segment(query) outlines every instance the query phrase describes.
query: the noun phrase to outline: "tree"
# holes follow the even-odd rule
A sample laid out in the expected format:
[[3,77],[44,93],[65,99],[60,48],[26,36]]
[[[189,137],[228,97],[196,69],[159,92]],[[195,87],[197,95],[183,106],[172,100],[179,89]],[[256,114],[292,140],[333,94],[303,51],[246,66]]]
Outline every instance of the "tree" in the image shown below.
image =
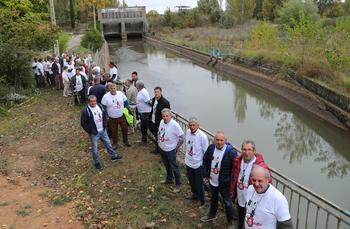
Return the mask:
[[265,1],[261,0],[255,0],[255,3],[256,5],[253,12],[253,18],[255,18],[259,20],[261,20],[263,18],[261,13],[262,13],[263,2]]
[[237,18],[236,19],[239,23],[243,24],[244,23],[248,20],[251,19],[256,5],[254,1],[255,0],[230,0],[229,3],[229,8],[233,16]]
[[263,0],[261,13],[261,17],[264,19],[274,21],[278,14],[278,12],[283,4],[283,0]]
[[70,18],[71,26],[74,30],[75,26],[75,14],[74,9],[73,0],[70,0]]
[[330,12],[328,16],[329,17],[339,17],[344,15],[345,13],[344,9],[343,9],[341,0],[334,0],[334,4],[332,6],[331,4]]
[[[95,5],[96,9],[100,8],[117,7],[121,6],[121,4],[119,0],[76,0],[76,3],[79,8],[81,11],[82,12],[88,12],[86,20],[87,22],[89,19],[93,20],[93,5]],[[85,18],[80,18],[83,19]]]
[[[286,2],[278,13],[278,17],[275,21],[280,24],[285,24],[291,27],[299,23],[300,18],[300,11],[304,15],[306,15],[311,18],[313,22],[317,22],[321,16],[317,13],[318,9],[316,5],[310,0],[306,0],[303,2],[300,0],[291,0],[287,2]],[[291,21],[292,18],[295,22]]]
[[50,19],[49,2],[46,0],[15,0],[17,1],[11,0],[1,0],[0,9],[4,9],[13,10],[19,11],[19,16],[22,17],[28,18],[35,17],[40,19],[43,20],[49,21]]
[[212,22],[215,22],[219,20],[221,16],[221,9],[218,0],[198,0],[197,2],[199,13],[204,14],[210,15],[210,18]]
[[150,10],[152,11],[149,11],[146,15],[147,18],[152,19],[156,19],[160,17],[159,13],[155,10]]
[[345,0],[345,1],[342,6],[344,10],[344,11],[346,14],[350,14],[350,0]]
[[123,0],[122,8],[123,7],[128,7],[128,6],[125,0]]
[[103,36],[102,36],[101,32],[96,29],[90,28],[89,30],[88,28],[84,36],[82,37],[81,42],[80,44],[85,48],[91,48],[94,52],[98,49],[99,49],[103,46],[104,40]]

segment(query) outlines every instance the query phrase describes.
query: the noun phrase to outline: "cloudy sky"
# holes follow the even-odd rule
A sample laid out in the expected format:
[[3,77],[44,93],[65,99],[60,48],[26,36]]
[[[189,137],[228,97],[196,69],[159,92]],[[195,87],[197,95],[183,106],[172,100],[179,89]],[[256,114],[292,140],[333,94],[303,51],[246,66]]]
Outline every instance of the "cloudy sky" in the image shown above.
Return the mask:
[[148,12],[151,10],[155,10],[159,12],[157,13],[163,14],[166,9],[167,6],[170,7],[171,11],[174,11],[174,7],[182,5],[189,6],[193,8],[197,6],[197,0],[146,0],[148,1],[142,0],[126,0],[126,2],[129,7],[137,5],[138,6],[146,6],[146,11]]

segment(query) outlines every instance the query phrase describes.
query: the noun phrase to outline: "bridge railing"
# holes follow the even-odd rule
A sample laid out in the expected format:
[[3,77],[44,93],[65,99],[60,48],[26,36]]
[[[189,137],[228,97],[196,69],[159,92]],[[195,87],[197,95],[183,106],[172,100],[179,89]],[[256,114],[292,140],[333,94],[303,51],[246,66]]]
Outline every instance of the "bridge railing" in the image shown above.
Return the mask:
[[[282,192],[286,197],[289,203],[289,209],[295,228],[322,228],[331,229],[350,228],[350,213],[312,191],[301,185],[274,169],[270,167],[274,184],[274,186]],[[176,112],[172,111],[173,115],[173,119],[177,121],[185,134],[188,129],[188,120]],[[207,136],[210,144],[214,142],[214,134],[200,127],[200,128]],[[179,150],[179,157],[182,162],[185,156],[185,143]],[[233,146],[239,154],[241,154],[241,150],[234,146]]]

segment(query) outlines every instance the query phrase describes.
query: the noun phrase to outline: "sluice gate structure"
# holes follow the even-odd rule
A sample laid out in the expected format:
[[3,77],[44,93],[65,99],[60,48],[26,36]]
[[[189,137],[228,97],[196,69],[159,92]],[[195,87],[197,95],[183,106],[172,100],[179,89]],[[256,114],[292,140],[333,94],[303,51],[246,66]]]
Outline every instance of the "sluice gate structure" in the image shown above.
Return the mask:
[[[323,228],[328,229],[345,229],[350,228],[350,213],[305,187],[269,166],[272,176],[274,186],[284,194],[289,204],[289,209],[292,219],[294,228],[299,229]],[[180,126],[185,134],[188,129],[188,120],[176,112],[172,111],[173,117],[172,117]],[[179,150],[178,159],[180,163],[185,164],[185,156],[186,148],[184,143]],[[206,135],[210,144],[214,143],[214,135],[201,127],[200,128]],[[234,146],[233,146],[240,155],[242,153],[240,149]]]
[[141,36],[148,31],[148,25],[146,17],[146,6],[137,6],[133,7],[129,7],[107,8],[98,8],[98,19],[100,22],[102,35],[106,37],[111,36],[119,36],[123,39],[127,39],[127,37],[131,35],[134,36]]

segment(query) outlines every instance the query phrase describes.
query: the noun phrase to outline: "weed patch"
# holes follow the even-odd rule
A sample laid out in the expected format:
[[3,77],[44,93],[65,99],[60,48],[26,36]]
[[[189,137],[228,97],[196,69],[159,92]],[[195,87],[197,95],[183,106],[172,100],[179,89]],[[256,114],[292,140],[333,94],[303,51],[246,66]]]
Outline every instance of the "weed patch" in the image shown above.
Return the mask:
[[0,205],[1,206],[3,206],[1,207],[9,205],[9,202],[5,202],[1,204]]

